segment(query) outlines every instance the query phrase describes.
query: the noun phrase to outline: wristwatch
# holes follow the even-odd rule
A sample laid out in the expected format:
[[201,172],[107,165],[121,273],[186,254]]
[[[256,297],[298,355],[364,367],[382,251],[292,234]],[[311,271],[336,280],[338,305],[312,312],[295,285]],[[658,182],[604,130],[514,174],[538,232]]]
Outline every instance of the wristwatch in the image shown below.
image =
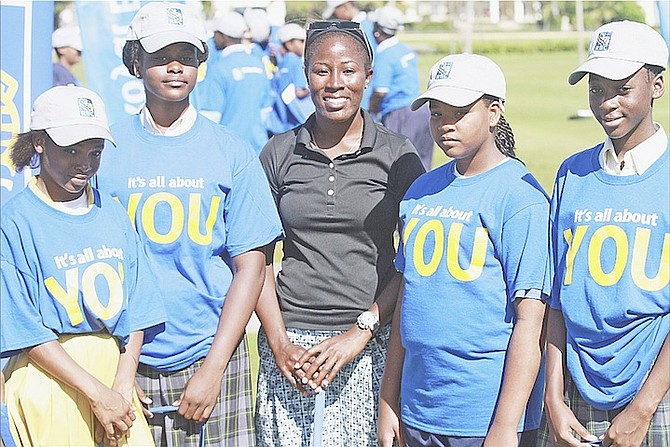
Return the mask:
[[373,334],[379,326],[379,320],[377,314],[373,312],[369,311],[365,311],[359,315],[357,319],[357,323],[358,327],[362,330],[370,330]]

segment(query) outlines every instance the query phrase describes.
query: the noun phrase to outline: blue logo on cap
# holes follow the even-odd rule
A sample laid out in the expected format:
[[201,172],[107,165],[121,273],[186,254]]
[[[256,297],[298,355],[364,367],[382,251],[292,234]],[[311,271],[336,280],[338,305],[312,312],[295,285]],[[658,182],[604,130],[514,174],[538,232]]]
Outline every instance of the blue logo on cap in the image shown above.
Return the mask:
[[167,8],[167,14],[168,24],[173,25],[183,26],[184,24],[183,16],[181,8]]
[[611,41],[612,31],[602,32],[598,35],[594,46],[593,51],[608,51]]
[[447,79],[449,78],[450,74],[453,64],[453,62],[449,61],[448,62],[444,62],[440,64],[433,77],[434,80]]
[[90,98],[86,98],[82,97],[83,98],[78,98],[78,104],[79,112],[80,116],[85,117],[95,117],[95,111],[94,107],[93,102]]

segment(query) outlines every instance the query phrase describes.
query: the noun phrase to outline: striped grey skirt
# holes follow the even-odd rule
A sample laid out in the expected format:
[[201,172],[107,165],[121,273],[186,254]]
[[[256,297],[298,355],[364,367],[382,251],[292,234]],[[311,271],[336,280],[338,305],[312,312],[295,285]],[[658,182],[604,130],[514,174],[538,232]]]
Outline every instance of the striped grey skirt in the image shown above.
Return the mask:
[[[580,394],[568,373],[567,376],[564,400],[580,423],[591,433],[598,437],[604,435],[613,420],[625,407],[609,411],[596,409],[587,403]],[[653,416],[649,429],[641,447],[670,447],[670,392],[667,392]],[[538,447],[549,447],[553,446],[549,439],[549,434],[545,411],[543,415],[538,437]]]
[[[220,395],[211,415],[203,425],[185,419],[176,413],[156,414],[148,422],[154,436],[156,446],[165,447],[239,447],[254,446],[252,382],[247,338],[245,334],[231,357],[222,379]],[[138,383],[148,397],[153,401],[152,406],[169,406],[180,396],[187,381],[203,363],[203,358],[184,369],[172,372],[161,372],[143,364],[139,365],[136,377]]]
[[[322,447],[378,446],[376,431],[379,393],[386,356],[390,325],[385,325],[354,360],[342,368],[330,385],[325,390],[325,408],[323,412]],[[315,395],[305,397],[292,387],[279,370],[262,328],[257,339],[260,359],[255,421],[258,446],[310,447],[315,421]],[[310,347],[343,331],[324,331],[287,328],[290,341],[304,347]]]

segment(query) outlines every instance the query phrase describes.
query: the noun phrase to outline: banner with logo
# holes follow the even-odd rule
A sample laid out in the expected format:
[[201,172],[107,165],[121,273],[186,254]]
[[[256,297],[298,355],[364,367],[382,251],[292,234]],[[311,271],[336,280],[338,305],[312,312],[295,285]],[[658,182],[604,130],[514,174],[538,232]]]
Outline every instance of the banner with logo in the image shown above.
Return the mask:
[[28,130],[31,106],[35,98],[52,86],[52,74],[51,35],[53,31],[54,15],[54,1],[21,1],[3,0],[0,4],[0,83],[2,123],[0,127],[1,141],[0,164],[0,205],[23,188],[34,173],[29,169],[17,173],[10,163],[8,149],[15,135]]

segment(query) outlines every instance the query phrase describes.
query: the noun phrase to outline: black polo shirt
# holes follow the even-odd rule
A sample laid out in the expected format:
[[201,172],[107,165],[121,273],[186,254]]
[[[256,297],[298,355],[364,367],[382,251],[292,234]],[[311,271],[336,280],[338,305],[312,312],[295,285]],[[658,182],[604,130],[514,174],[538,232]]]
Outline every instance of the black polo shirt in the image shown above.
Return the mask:
[[416,151],[408,139],[374,122],[364,110],[364,128],[360,149],[331,160],[320,150],[311,148],[311,131],[314,121],[314,115],[302,126],[272,138],[263,149],[260,159],[269,181],[285,230],[283,266],[277,277],[277,293],[286,327],[330,330],[349,329],[361,312],[367,310],[394,274],[393,260],[395,253],[393,234],[398,222],[398,205],[408,187],[424,170]]

